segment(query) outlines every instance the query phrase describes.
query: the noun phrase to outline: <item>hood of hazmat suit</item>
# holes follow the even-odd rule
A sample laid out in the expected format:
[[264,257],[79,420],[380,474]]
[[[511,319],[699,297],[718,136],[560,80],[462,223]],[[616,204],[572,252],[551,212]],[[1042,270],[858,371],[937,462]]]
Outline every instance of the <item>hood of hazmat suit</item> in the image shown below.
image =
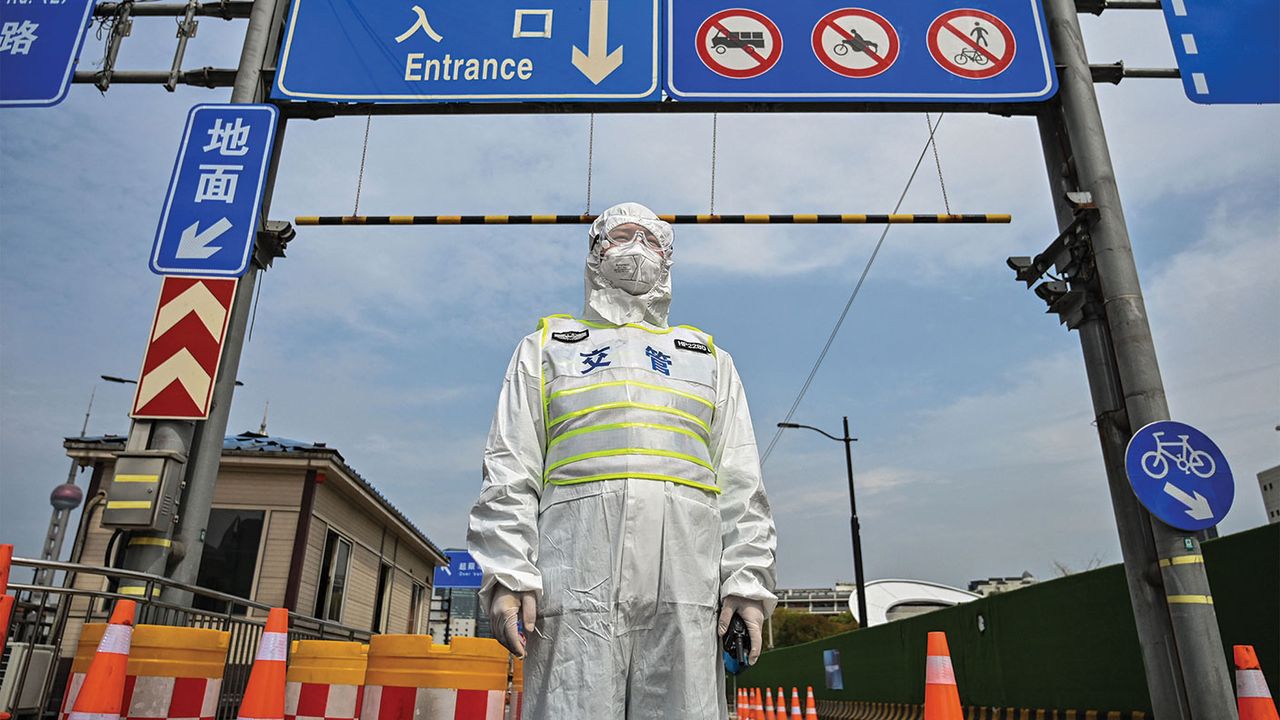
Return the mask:
[[774,608],[776,538],[745,394],[731,356],[706,333],[690,326],[668,326],[672,229],[645,207],[630,203],[607,209],[593,225],[586,267],[586,307],[582,317],[550,315],[519,343],[507,370],[484,453],[482,489],[469,517],[468,548],[485,572],[480,601],[487,609],[498,586],[537,601],[535,626],[526,628],[524,719],[528,720],[662,718],[720,720],[726,717],[716,609],[726,597],[757,602],[767,616]]

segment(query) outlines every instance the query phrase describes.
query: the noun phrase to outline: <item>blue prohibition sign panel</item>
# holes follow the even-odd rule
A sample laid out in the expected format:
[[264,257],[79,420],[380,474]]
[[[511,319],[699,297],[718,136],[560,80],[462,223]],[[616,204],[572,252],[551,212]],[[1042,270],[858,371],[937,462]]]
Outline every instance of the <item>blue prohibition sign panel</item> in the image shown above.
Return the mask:
[[920,102],[1008,103],[1044,101],[1056,93],[1057,83],[1040,0],[756,0],[746,8],[720,0],[668,0],[665,46],[666,92],[677,100]]
[[1215,443],[1202,432],[1187,424],[1171,421],[1159,421],[1143,427],[1131,439],[1126,451],[1126,472],[1136,496],[1150,512],[1166,524],[1188,531],[1202,530],[1214,526],[1224,519],[1234,500],[1234,482],[1227,460]]
[[523,0],[452,1],[426,0],[293,0],[272,97],[287,100],[354,102],[567,101],[615,101],[656,99],[659,93],[658,64],[660,0],[551,0],[533,3]]
[[1280,0],[1166,0],[1162,5],[1185,91],[1189,99],[1202,104],[1235,103],[1280,103]]
[[437,567],[434,572],[434,587],[443,589],[448,588],[481,588],[483,572],[468,551],[459,550],[446,550],[445,554],[449,559],[449,565],[445,567]]
[[89,24],[94,0],[4,0],[0,7],[0,106],[38,107],[56,105],[66,96],[72,75]]
[[269,105],[233,104],[195,105],[189,113],[154,242],[149,266],[154,273],[218,277],[240,277],[248,268],[278,115],[276,107]]

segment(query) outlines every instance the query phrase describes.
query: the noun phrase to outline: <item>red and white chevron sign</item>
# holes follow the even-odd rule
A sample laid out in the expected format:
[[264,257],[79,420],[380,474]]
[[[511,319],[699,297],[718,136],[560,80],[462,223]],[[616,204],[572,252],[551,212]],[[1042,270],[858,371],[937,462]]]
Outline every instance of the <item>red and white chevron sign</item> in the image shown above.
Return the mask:
[[165,275],[131,414],[135,419],[181,419],[202,420],[208,417],[212,390],[221,356],[222,346],[238,279],[230,278],[202,278]]

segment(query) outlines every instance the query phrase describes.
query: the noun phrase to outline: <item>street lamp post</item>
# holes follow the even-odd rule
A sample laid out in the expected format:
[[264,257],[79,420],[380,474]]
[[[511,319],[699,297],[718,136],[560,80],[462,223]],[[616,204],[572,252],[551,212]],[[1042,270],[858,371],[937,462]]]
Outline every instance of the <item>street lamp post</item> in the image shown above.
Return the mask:
[[857,439],[850,436],[848,419],[846,415],[843,419],[843,437],[836,437],[816,427],[796,423],[784,422],[778,423],[778,428],[797,429],[808,429],[820,433],[827,438],[844,443],[850,504],[850,522],[858,614],[859,627],[867,627],[867,609],[860,532],[860,525],[856,504],[856,497],[853,473],[851,446]]

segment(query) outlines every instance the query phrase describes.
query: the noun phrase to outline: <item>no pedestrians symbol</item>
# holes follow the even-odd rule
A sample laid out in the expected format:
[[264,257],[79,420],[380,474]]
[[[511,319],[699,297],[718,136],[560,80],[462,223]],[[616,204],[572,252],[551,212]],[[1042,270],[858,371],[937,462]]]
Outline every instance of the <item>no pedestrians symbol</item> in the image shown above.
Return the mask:
[[821,19],[814,28],[812,36],[812,46],[816,56],[827,68],[836,73],[850,78],[865,78],[877,75],[890,68],[898,57],[900,46],[898,35],[892,25],[883,17],[868,10],[856,8],[845,8],[830,13]]
[[1016,54],[1016,43],[1013,32],[1006,23],[992,14],[980,10],[967,8],[950,11],[939,16],[931,25],[927,34],[930,53],[940,66],[956,76],[972,79],[986,79],[998,75],[1010,66]]
[[724,77],[743,79],[760,76],[775,66],[783,50],[782,35],[776,24],[769,18],[758,12],[746,9],[731,9],[716,13],[703,22],[696,35],[697,51],[702,61],[710,70]]

